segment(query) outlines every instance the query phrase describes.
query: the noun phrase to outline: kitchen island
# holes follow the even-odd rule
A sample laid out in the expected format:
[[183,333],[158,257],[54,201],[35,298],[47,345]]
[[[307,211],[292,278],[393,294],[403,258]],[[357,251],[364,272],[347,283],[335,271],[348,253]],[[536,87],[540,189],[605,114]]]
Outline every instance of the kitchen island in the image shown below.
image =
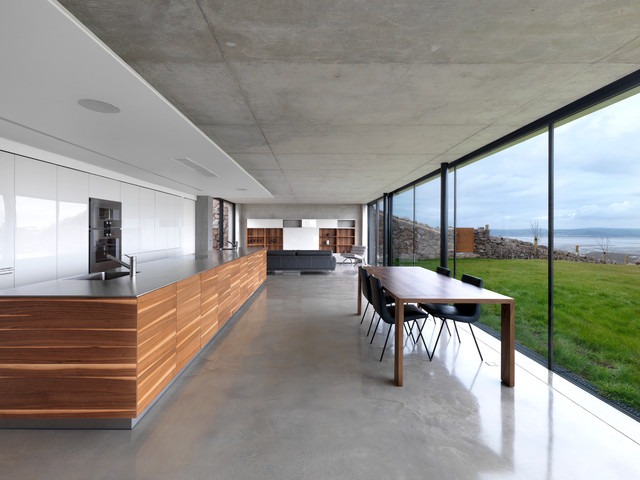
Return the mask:
[[[216,250],[205,256],[189,255],[140,264],[136,277],[126,276],[105,281],[70,279],[57,280],[0,291],[0,426],[103,426],[107,428],[132,428],[163,391],[261,285],[266,280],[266,249]],[[31,421],[21,423],[15,419]]]

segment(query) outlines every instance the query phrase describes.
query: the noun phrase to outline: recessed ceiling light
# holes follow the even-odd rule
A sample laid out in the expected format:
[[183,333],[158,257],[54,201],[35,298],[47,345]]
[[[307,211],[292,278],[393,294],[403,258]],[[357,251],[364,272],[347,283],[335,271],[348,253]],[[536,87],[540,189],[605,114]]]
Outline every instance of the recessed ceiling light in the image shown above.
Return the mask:
[[117,113],[121,111],[118,107],[112,104],[98,100],[92,99],[82,99],[78,101],[78,104],[87,109],[95,112],[112,114]]
[[180,163],[192,169],[205,176],[210,177],[218,177],[217,175],[209,170],[205,167],[201,165],[186,157],[182,158],[174,158],[175,161]]
[[225,42],[225,45],[232,48],[237,46],[237,44],[233,42]]
[[237,191],[247,191],[247,189],[245,188],[236,188]]

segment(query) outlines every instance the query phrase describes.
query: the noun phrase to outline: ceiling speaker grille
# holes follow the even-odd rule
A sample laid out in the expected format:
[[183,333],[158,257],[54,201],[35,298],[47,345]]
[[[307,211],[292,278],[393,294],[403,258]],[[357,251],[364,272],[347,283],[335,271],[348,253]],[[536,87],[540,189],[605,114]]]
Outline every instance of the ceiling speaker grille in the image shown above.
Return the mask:
[[217,175],[201,165],[195,162],[188,158],[184,157],[185,158],[174,158],[175,161],[184,165],[196,171],[202,175],[208,177],[219,177]]

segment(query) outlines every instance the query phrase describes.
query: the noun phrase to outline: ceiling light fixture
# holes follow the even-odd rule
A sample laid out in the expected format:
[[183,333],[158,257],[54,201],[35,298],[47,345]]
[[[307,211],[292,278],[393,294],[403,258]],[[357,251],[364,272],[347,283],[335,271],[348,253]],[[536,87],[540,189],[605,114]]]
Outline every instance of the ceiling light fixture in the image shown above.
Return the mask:
[[121,111],[119,107],[109,103],[94,99],[79,99],[78,104],[87,109],[96,112],[100,113],[113,114],[118,113]]
[[196,171],[204,176],[211,177],[219,177],[217,175],[201,165],[186,157],[182,158],[174,158],[175,161],[184,165]]

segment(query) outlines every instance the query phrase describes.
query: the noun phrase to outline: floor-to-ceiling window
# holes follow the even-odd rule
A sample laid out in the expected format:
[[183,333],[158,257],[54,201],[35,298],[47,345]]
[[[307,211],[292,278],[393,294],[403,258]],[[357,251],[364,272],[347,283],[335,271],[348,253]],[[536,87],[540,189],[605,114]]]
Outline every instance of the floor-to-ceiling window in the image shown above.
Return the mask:
[[413,186],[393,195],[393,210],[391,214],[392,222],[392,241],[393,265],[414,265],[414,189]]
[[435,269],[439,263],[440,247],[440,177],[438,176],[420,183],[415,186],[415,227],[414,234],[415,256],[414,255],[416,265],[420,265],[430,269]]
[[578,263],[559,259],[554,263],[554,363],[594,383],[602,393],[640,409],[640,271],[637,263],[640,253],[640,93],[599,109],[579,114],[558,124],[555,129],[555,232],[554,241],[556,250],[577,252],[585,258]]
[[213,248],[216,249],[231,246],[235,241],[235,204],[221,199],[214,198],[212,201],[213,203],[213,221],[212,225],[213,233]]
[[[458,254],[456,265],[458,279],[464,273],[482,278],[486,288],[511,296],[516,300],[518,316],[518,326],[515,340],[546,356],[547,342],[547,257],[541,246],[546,241],[548,202],[547,176],[548,164],[548,135],[543,131],[491,153],[479,160],[457,169],[456,223],[461,233],[474,235],[472,252]],[[481,321],[500,331],[500,310],[494,306],[484,306]],[[466,241],[463,235],[458,235],[460,246]]]

